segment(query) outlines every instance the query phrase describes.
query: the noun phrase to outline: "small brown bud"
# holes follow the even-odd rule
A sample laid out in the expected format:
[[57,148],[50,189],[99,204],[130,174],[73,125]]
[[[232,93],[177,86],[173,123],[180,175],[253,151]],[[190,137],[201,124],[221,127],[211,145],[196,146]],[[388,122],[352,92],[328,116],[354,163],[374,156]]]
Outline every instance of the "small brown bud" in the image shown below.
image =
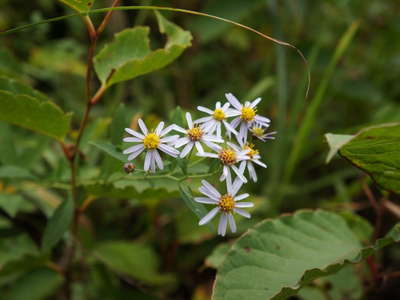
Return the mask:
[[134,172],[135,169],[135,165],[131,163],[125,163],[124,166],[124,171],[128,174]]

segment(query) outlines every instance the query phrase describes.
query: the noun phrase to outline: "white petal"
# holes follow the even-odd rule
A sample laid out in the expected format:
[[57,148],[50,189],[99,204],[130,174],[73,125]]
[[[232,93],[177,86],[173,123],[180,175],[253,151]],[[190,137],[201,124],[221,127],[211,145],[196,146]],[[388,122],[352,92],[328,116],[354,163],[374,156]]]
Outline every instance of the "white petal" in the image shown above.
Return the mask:
[[251,103],[249,107],[252,108],[253,108],[258,105],[258,103],[262,100],[259,96],[259,98],[257,98]]
[[199,224],[200,226],[205,224],[209,222],[218,212],[219,211],[219,207],[216,207],[213,209],[202,218],[199,222]]
[[238,177],[239,178],[245,183],[247,183],[247,180],[237,167],[232,165],[231,167]]
[[254,165],[250,162],[248,162],[248,170],[250,175],[254,182],[257,182],[257,178],[258,180],[256,172],[254,168]]
[[140,149],[135,152],[134,152],[128,156],[128,159],[129,161],[134,159],[144,151],[144,148]]
[[214,112],[211,110],[202,106],[198,106],[197,108],[198,110],[212,115]]
[[219,143],[223,143],[224,141],[223,139],[217,136],[213,135],[203,135],[202,140],[207,141]]
[[262,167],[267,168],[267,165],[260,161],[256,159],[251,160],[258,165],[260,165]]
[[210,198],[202,197],[195,197],[194,200],[199,203],[210,204],[216,204],[219,202],[215,200]]
[[221,103],[222,102],[218,101],[216,103],[216,107],[215,105],[216,109],[220,109],[221,107]]
[[225,96],[228,101],[229,101],[232,106],[239,110],[241,110],[243,106],[242,105],[235,96],[231,93],[226,93]]
[[184,145],[185,145],[190,142],[190,139],[186,137],[182,137],[184,138],[180,138],[175,144],[175,148],[178,148]]
[[234,119],[230,124],[232,128],[236,128],[240,123],[240,119],[241,121],[240,117],[238,117]]
[[135,137],[126,137],[122,140],[125,142],[142,142],[143,139]]
[[196,141],[195,144],[196,148],[198,153],[204,153],[204,150],[200,142]]
[[251,218],[250,212],[249,214],[248,212],[238,208],[234,208],[233,210],[240,215],[241,215],[246,218]]
[[209,116],[207,117],[203,117],[198,119],[194,121],[195,124],[204,123],[209,121],[213,119],[213,117]]
[[191,142],[189,143],[184,147],[179,156],[181,158],[183,158],[187,156],[192,149],[194,145],[194,144],[195,143]]
[[[187,130],[175,124],[168,126],[166,129],[170,127],[171,127],[171,130],[174,130],[182,133],[187,134]],[[167,134],[163,132],[163,135]]]
[[[171,131],[172,130],[181,131],[177,129],[182,127],[177,126],[179,125],[173,124],[171,125],[170,125],[163,129],[160,135],[160,137],[164,136],[165,135]],[[182,130],[184,130],[183,128]]]
[[228,146],[230,147],[237,152],[242,150],[241,147],[240,147],[237,145],[233,143],[229,142],[227,142]]
[[179,136],[177,135],[171,135],[173,136],[168,136],[161,139],[160,140],[161,143],[170,143],[178,140],[179,138]]
[[222,106],[222,109],[224,112],[229,108],[230,104],[231,103],[227,102]]
[[230,212],[228,215],[228,219],[232,234],[233,233],[237,232],[236,231],[236,224],[233,216]]
[[176,157],[179,155],[179,151],[173,148],[172,147],[165,144],[161,144],[158,146],[158,150],[159,149],[165,153],[171,156]]
[[191,115],[188,111],[186,114],[186,118],[189,129],[192,129],[193,127],[193,122],[191,116]]
[[148,171],[149,170],[152,157],[152,151],[147,151],[145,158],[144,165],[144,171]]
[[224,120],[222,121],[225,126],[226,129],[231,132],[235,135],[239,134],[238,133],[227,121]]
[[[218,151],[222,149],[222,147],[212,142],[207,141],[203,141],[205,145],[206,145],[211,149],[215,151]],[[218,155],[216,154],[215,158],[218,158]]]
[[203,186],[202,185],[199,189],[198,188],[199,192],[203,194],[209,198],[214,199],[214,200],[219,201],[220,197],[215,196],[215,194],[211,193],[208,189]]
[[138,119],[138,124],[140,128],[144,135],[147,135],[148,134],[148,130],[145,124],[142,119]]
[[154,150],[154,154],[153,154],[155,162],[157,163],[159,169],[163,170],[164,167],[163,162],[159,153],[157,150]]
[[155,131],[155,133],[159,136],[161,134],[162,130],[164,127],[164,122],[160,122],[157,127]]
[[130,134],[138,138],[143,139],[144,137],[144,135],[133,130],[129,128],[125,128],[125,131]]
[[202,184],[210,193],[219,198],[220,196],[221,198],[221,194],[217,191],[219,190],[216,190],[214,186],[213,186],[208,182],[206,180],[202,180],[201,182]]
[[255,205],[251,202],[239,202],[235,204],[235,207],[240,208],[247,208],[252,207]]
[[243,193],[245,194],[241,194],[235,197],[234,198],[235,201],[240,201],[250,196],[249,195],[248,193],[247,193]]
[[271,122],[270,119],[267,118],[259,115],[256,115],[255,118],[256,121],[262,124],[265,123],[269,123]]
[[127,154],[135,152],[141,149],[144,149],[144,145],[142,144],[137,144],[139,145],[135,145],[124,150],[123,153],[123,154]]
[[155,173],[156,169],[155,155],[154,153],[158,151],[155,151],[157,150],[153,151],[152,155],[150,168],[150,172]]
[[220,217],[218,228],[218,234],[222,236],[225,236],[227,227],[227,220],[228,218],[226,213],[222,213]]
[[244,181],[240,180],[240,178],[236,178],[232,186],[232,190],[228,192],[233,196],[235,196],[239,190],[242,186]]
[[197,156],[204,157],[218,158],[218,154],[214,153],[211,153],[206,152],[202,153],[197,153]]
[[221,135],[221,122],[218,122],[216,126],[216,135],[220,137]]

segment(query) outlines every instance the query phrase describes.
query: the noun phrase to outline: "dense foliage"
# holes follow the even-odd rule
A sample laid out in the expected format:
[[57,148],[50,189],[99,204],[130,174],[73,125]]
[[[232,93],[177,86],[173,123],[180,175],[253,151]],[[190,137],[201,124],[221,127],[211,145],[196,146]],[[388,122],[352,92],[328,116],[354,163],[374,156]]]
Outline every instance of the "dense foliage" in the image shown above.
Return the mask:
[[[399,283],[400,195],[400,108],[399,101],[400,51],[397,1],[221,0],[194,1],[44,0],[28,1],[2,0],[0,15],[0,257],[0,299],[11,299],[233,299],[289,299],[319,300],[396,299],[400,297]],[[233,177],[221,175],[225,167],[210,157],[196,155],[197,147],[159,148],[163,162],[147,160],[147,153],[163,142],[137,138],[144,126],[153,129],[173,124],[177,124],[182,146],[186,128],[208,128],[191,126],[187,112],[195,119],[207,116],[199,106],[215,109],[216,101],[234,103],[232,92],[243,103],[257,99],[257,111],[248,111],[251,121],[255,114],[268,117],[271,121],[264,124],[276,139],[259,140],[249,132],[250,143],[245,144],[224,125],[221,136],[209,137],[215,143],[236,142],[252,153],[269,167],[256,169],[258,179],[245,172],[248,182],[238,184],[237,171],[229,165]],[[222,216],[219,222],[204,219],[212,208],[208,204],[215,204],[214,212]],[[137,153],[127,142],[143,143],[145,154]],[[270,40],[269,36],[291,44],[296,48]],[[205,143],[207,152],[219,147]],[[239,205],[233,197],[243,198],[250,196]],[[116,10],[96,10],[111,6],[120,8]],[[168,141],[179,141],[177,137],[169,136]],[[172,7],[154,9],[148,5]]]

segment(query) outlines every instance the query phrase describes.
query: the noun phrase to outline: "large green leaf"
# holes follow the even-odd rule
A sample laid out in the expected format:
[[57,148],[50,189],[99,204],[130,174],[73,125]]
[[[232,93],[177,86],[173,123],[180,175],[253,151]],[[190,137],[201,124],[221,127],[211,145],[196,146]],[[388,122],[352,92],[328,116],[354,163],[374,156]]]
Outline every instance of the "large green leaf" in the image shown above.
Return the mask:
[[158,272],[159,264],[159,260],[157,254],[149,246],[142,244],[133,242],[121,241],[111,241],[99,245],[94,252],[94,258],[99,260],[109,267],[111,269],[118,273],[131,276],[148,284],[157,285],[161,285],[174,282],[174,277],[170,274],[161,274]]
[[286,215],[274,220],[265,220],[251,229],[238,240],[234,244],[219,269],[213,293],[213,300],[245,299],[249,300],[268,299],[284,299],[293,294],[302,286],[319,277],[336,272],[349,262],[358,262],[375,251],[389,244],[400,240],[400,225],[396,226],[386,237],[380,240],[373,246],[363,248],[360,242],[349,228],[343,218],[331,212],[318,210],[316,211],[300,211],[293,215]]
[[328,133],[324,135],[328,143],[330,149],[326,159],[326,163],[329,163],[334,156],[336,155],[340,148],[348,142],[354,137],[353,135],[349,135],[335,134]]
[[380,126],[367,128],[361,131],[357,136],[340,148],[339,154],[349,160],[352,164],[366,172],[384,189],[400,194],[400,123],[393,123],[391,124],[385,124]]
[[29,179],[33,179],[35,178],[28,170],[21,167],[9,165],[5,165],[0,167],[0,178],[10,178]]
[[8,91],[0,90],[0,121],[5,121],[43,134],[59,140],[62,140],[69,130],[70,118],[71,118],[70,114],[66,114],[57,106],[52,102],[39,99],[26,94],[14,94]]
[[7,263],[19,260],[20,259],[27,255],[34,255],[38,254],[37,248],[33,241],[25,234],[15,235],[17,236],[7,237],[2,237],[0,240],[0,270]]
[[34,89],[28,85],[26,85],[19,81],[8,77],[0,76],[0,90],[12,92],[10,93],[15,94],[22,94],[30,96],[39,100],[45,101],[49,101],[50,100],[47,96],[40,92]]
[[191,45],[191,41],[192,37],[190,32],[182,30],[181,28],[165,19],[162,15],[156,12],[159,28],[161,33],[165,33],[168,37],[165,47],[154,51],[150,50],[149,32],[149,28],[140,26],[125,30],[115,35],[115,40],[109,44],[106,45],[94,59],[95,67],[97,73],[104,87],[109,86],[117,82],[128,80],[144,74],[146,74],[162,68],[169,64],[179,57],[184,50]]
[[49,220],[45,229],[42,242],[42,248],[44,252],[49,251],[52,247],[56,245],[57,243],[63,236],[68,229],[70,225],[73,218],[74,212],[74,203],[72,198],[68,198],[62,203],[57,208]]
[[57,288],[61,285],[63,281],[63,277],[58,273],[52,270],[44,268],[40,268],[25,274],[16,281],[6,292],[2,293],[4,299],[11,300],[42,300],[46,299],[55,292]]
[[75,10],[79,12],[85,12],[89,10],[93,5],[95,1],[96,0],[57,0],[65,4]]

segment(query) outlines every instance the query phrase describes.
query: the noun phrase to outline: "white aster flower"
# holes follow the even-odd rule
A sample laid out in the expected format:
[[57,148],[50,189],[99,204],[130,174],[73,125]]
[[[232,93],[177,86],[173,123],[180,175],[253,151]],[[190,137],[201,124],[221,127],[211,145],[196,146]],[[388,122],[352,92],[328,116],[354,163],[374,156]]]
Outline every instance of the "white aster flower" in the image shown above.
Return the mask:
[[222,143],[225,141],[219,137],[210,134],[204,129],[199,126],[194,124],[191,117],[191,115],[188,111],[186,114],[186,118],[188,126],[188,129],[184,129],[176,125],[174,126],[174,130],[185,134],[185,137],[179,138],[175,144],[175,149],[186,145],[183,149],[180,154],[180,158],[183,158],[188,155],[191,150],[195,146],[199,154],[200,153],[205,153],[201,143],[203,143],[207,146],[212,149],[217,149],[220,147],[214,143]]
[[227,193],[222,195],[209,183],[205,180],[202,180],[202,185],[198,190],[207,197],[195,197],[194,200],[199,203],[210,204],[216,205],[217,206],[210,211],[199,221],[199,225],[203,225],[211,221],[219,211],[221,214],[218,227],[218,234],[224,236],[226,232],[228,221],[232,233],[236,232],[236,224],[233,215],[234,212],[250,219],[251,215],[246,211],[241,209],[255,206],[252,202],[239,202],[242,200],[250,196],[248,193],[241,194],[236,196],[243,183],[238,177],[233,184],[229,184],[227,180]]
[[197,109],[210,115],[211,116],[201,118],[195,121],[196,124],[202,124],[201,127],[207,132],[211,134],[215,131],[217,136],[220,137],[221,133],[222,123],[228,132],[231,132],[236,135],[238,134],[236,130],[228,123],[226,119],[230,117],[236,115],[229,109],[230,103],[225,103],[222,107],[220,102],[216,102],[215,111],[211,110],[202,106],[198,106]]
[[233,144],[228,142],[228,147],[222,147],[217,144],[218,148],[212,149],[218,153],[210,153],[206,152],[197,154],[198,156],[215,158],[219,159],[223,167],[223,171],[221,176],[220,181],[226,180],[230,182],[232,177],[230,169],[232,169],[237,176],[245,183],[247,183],[247,180],[243,174],[243,172],[235,165],[242,161],[250,158],[247,156],[248,150],[243,150],[239,147]]
[[[241,161],[239,169],[241,173],[245,173],[244,172],[247,166],[247,169],[250,176],[254,182],[257,182],[257,175],[254,167],[254,163],[266,169],[267,165],[260,161],[261,157],[258,150],[256,148],[255,150],[255,145],[250,143],[245,143],[247,144],[243,145],[242,150],[246,150],[247,150],[247,154],[248,158],[249,159]],[[237,146],[233,144],[230,145],[235,148],[236,151],[240,151],[241,149]]]
[[262,126],[268,127],[270,122],[268,118],[258,115],[256,107],[261,100],[261,98],[258,98],[251,102],[246,101],[244,105],[241,104],[235,96],[231,93],[224,94],[227,99],[234,108],[235,109],[231,109],[233,115],[237,117],[232,121],[230,125],[235,129],[239,124],[239,131],[237,137],[239,144],[243,144],[247,141],[247,137],[248,131],[255,122]]
[[264,127],[258,124],[254,124],[249,130],[252,134],[255,137],[260,140],[264,142],[268,139],[275,139],[275,136],[273,136],[277,133],[276,131],[270,132],[267,133],[266,130],[268,127]]
[[144,162],[144,170],[146,171],[150,170],[155,173],[156,167],[163,170],[164,166],[161,157],[158,151],[159,150],[171,156],[177,157],[180,152],[166,143],[175,143],[179,136],[177,135],[163,137],[167,134],[177,125],[170,125],[164,129],[164,122],[160,122],[153,132],[150,133],[143,121],[139,118],[138,123],[142,133],[137,132],[129,128],[125,128],[125,131],[134,137],[127,137],[122,140],[125,142],[129,142],[138,143],[138,144],[128,148],[123,151],[124,154],[129,154],[128,160],[133,160],[141,153],[146,150],[146,154]]

